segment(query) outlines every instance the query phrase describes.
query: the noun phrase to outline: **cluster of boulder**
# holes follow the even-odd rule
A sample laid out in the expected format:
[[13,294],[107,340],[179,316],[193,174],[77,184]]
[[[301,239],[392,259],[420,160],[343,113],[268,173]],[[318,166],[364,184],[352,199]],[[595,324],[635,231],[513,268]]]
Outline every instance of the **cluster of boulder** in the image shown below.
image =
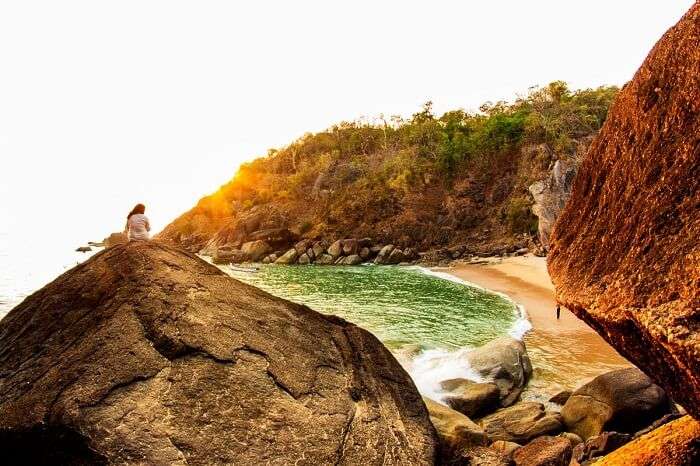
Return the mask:
[[414,249],[410,248],[401,249],[391,244],[387,245],[374,244],[370,238],[359,239],[351,238],[337,240],[332,243],[324,240],[317,240],[303,239],[290,247],[276,250],[269,242],[261,239],[245,242],[239,248],[232,245],[211,245],[201,251],[202,254],[211,256],[214,263],[219,264],[254,262],[270,263],[288,265],[294,264],[305,265],[311,264],[324,265],[357,265],[370,262],[384,265],[409,263],[417,259],[418,255]]
[[440,402],[425,398],[426,405],[440,440],[440,455],[444,464],[516,465],[539,466],[575,466],[592,464],[603,456],[644,435],[654,429],[683,415],[660,388],[638,369],[632,367],[613,371],[597,377],[572,393],[564,392],[553,396],[547,404],[533,401],[520,401],[520,395],[532,372],[530,361],[523,343],[508,337],[494,341],[469,354],[469,364],[486,382],[478,382],[465,379],[454,379],[441,381],[442,396]]

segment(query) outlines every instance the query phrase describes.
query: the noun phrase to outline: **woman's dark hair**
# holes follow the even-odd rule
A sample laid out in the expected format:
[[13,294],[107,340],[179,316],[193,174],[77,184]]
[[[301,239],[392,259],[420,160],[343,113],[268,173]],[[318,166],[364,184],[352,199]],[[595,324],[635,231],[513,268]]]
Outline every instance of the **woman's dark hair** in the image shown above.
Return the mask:
[[127,216],[127,221],[132,215],[137,214],[144,214],[145,212],[145,205],[140,203],[135,206]]

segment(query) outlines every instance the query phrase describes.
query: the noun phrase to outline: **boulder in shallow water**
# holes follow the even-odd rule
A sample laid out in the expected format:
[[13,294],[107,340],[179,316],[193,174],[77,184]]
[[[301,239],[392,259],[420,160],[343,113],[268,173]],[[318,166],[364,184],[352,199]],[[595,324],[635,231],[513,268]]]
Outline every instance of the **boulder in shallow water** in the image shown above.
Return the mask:
[[402,250],[398,248],[394,248],[389,255],[389,257],[387,258],[385,263],[394,265],[399,264],[405,261],[406,260],[406,256]]
[[305,253],[299,257],[298,262],[301,265],[307,265],[311,263],[311,258],[310,260],[309,256]]
[[343,245],[342,240],[338,240],[334,242],[328,247],[327,253],[333,257],[335,259],[336,259],[342,255],[343,251]]
[[313,243],[312,248],[314,255],[315,259],[316,258],[322,255],[326,250],[328,246],[326,241],[317,241]]
[[134,242],[102,251],[64,274],[17,306],[0,323],[0,450],[7,464],[296,464],[433,464],[438,441],[424,404],[407,373],[384,346],[368,332],[337,317],[323,315],[236,281],[193,255],[153,242]]
[[272,249],[266,241],[262,240],[255,240],[257,241],[246,242],[241,246],[241,250],[249,256],[251,261],[257,262],[270,253]]
[[534,402],[521,402],[507,408],[503,408],[490,415],[478,421],[492,440],[503,440],[523,444],[536,437],[548,434],[556,434],[562,431],[563,425],[561,417],[558,413],[546,412],[542,404]]
[[562,408],[561,413],[568,430],[577,434],[585,440],[606,430],[633,433],[648,425],[670,411],[671,406],[663,390],[652,382],[650,378],[638,369],[633,367],[613,371],[600,375],[574,392]]
[[572,445],[568,439],[561,437],[542,436],[533,440],[526,445],[516,450],[513,455],[516,466],[569,466],[572,453]]
[[331,255],[327,254],[322,254],[316,258],[315,263],[318,265],[331,265],[334,263],[334,259]]
[[296,253],[300,256],[306,252],[312,245],[313,244],[311,240],[307,239],[303,239],[295,244],[294,249],[298,252]]
[[371,254],[370,250],[368,247],[365,247],[361,248],[358,254],[363,260],[364,261],[368,260],[370,258]]
[[477,371],[481,376],[494,382],[498,386],[501,393],[501,406],[509,406],[516,402],[532,373],[532,366],[524,342],[510,337],[500,337],[470,352],[467,356],[471,368]]
[[380,265],[384,264],[388,264],[388,260],[390,255],[394,249],[394,245],[390,244],[382,247],[377,254],[375,259],[375,263]]
[[275,264],[280,264],[285,265],[292,264],[296,263],[299,255],[295,248],[290,249],[275,261]]
[[658,41],[633,78],[618,93],[601,130],[593,142],[578,171],[570,198],[551,235],[548,267],[559,301],[594,329],[624,356],[650,376],[672,399],[685,407],[695,418],[700,419],[700,239],[700,76],[700,2],[695,2],[683,18]]
[[240,263],[248,261],[250,258],[248,255],[239,249],[233,248],[229,246],[221,246],[215,250],[212,256],[212,262],[215,264],[221,264]]
[[342,241],[343,247],[343,254],[349,256],[358,254],[359,248],[359,244],[357,239],[346,239]]
[[344,265],[357,265],[362,264],[363,260],[362,259],[359,255],[355,254],[343,258],[342,263]]
[[88,252],[92,251],[92,248],[88,246],[83,246],[79,247],[74,251],[79,252]]

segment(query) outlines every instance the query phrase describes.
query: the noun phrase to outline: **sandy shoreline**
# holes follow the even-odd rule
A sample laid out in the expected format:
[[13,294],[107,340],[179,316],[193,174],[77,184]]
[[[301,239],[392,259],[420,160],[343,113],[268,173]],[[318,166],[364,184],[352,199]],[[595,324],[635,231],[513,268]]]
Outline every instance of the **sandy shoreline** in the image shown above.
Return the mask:
[[487,259],[483,264],[460,264],[447,268],[435,268],[434,270],[448,273],[458,278],[487,289],[508,295],[514,301],[525,308],[533,328],[524,338],[536,372],[530,384],[529,398],[538,399],[562,389],[573,389],[594,376],[630,364],[589,327],[568,310],[562,307],[560,320],[556,319],[555,309],[554,288],[547,271],[545,258],[532,256]]

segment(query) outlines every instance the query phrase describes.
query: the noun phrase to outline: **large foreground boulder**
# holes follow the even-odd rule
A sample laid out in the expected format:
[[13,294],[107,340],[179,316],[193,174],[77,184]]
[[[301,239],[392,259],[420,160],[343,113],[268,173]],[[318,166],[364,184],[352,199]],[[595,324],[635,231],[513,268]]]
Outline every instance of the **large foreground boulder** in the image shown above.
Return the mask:
[[602,374],[578,389],[570,396],[561,410],[561,414],[568,430],[581,436],[584,440],[597,435],[604,431],[613,431],[633,433],[647,426],[670,411],[671,406],[663,390],[637,368],[626,368]]
[[656,381],[672,399],[684,406],[695,418],[700,419],[700,244],[700,39],[700,3],[696,2],[678,24],[669,30],[656,45],[634,77],[619,93],[599,134],[592,144],[575,179],[571,196],[550,237],[549,269],[560,301],[598,332],[622,354]]
[[408,375],[384,346],[371,334],[345,321],[275,297],[230,278],[197,257],[154,242],[134,242],[104,250],[24,300],[0,322],[0,451],[6,464],[93,464],[97,463],[180,464],[433,464],[437,439],[424,404]]

